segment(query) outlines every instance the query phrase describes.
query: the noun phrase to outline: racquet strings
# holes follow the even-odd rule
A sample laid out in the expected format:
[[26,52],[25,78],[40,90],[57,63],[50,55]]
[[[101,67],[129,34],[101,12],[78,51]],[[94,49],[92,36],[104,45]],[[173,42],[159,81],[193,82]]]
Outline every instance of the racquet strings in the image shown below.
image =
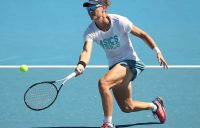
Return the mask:
[[43,109],[47,107],[52,104],[55,100],[57,96],[57,90],[55,86],[53,84],[49,83],[40,83],[28,90],[25,96],[25,101],[28,106],[33,109],[40,110],[38,109]]

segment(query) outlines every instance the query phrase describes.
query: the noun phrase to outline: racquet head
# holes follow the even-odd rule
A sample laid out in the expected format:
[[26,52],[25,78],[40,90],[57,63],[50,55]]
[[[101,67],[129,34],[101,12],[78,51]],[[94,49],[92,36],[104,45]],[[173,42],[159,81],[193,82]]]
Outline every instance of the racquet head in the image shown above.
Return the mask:
[[37,83],[33,85],[28,88],[24,95],[24,101],[27,107],[33,110],[37,111],[45,109],[49,107],[53,104],[56,99],[58,94],[58,90],[56,86],[54,85],[55,81],[50,81],[48,82],[43,82]]

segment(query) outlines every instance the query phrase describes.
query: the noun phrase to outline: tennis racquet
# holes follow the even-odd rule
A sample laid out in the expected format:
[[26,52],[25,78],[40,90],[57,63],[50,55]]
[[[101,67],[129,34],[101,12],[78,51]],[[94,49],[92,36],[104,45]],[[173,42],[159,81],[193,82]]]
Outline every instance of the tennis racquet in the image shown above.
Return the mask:
[[[55,81],[45,81],[37,83],[34,84],[29,87],[26,91],[24,95],[24,102],[28,108],[32,109],[33,110],[38,111],[43,110],[51,106],[55,101],[56,100],[59,93],[59,92],[64,84],[69,80],[77,75],[77,72],[73,72],[66,77],[62,79]],[[57,82],[62,82],[59,88],[56,87],[56,83],[59,83]]]

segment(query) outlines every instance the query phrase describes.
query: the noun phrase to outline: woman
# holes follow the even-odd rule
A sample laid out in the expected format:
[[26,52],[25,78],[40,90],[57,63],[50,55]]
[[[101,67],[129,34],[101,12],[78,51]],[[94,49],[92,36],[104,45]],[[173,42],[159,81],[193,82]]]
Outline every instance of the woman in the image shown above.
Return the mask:
[[102,128],[113,128],[115,127],[112,122],[113,102],[111,90],[113,91],[113,95],[122,111],[127,113],[139,111],[144,110],[152,110],[153,114],[158,117],[161,123],[164,123],[166,119],[166,115],[162,98],[158,97],[152,102],[146,102],[136,101],[132,99],[132,87],[131,82],[143,71],[145,67],[144,65],[137,55],[132,45],[131,41],[129,37],[129,32],[133,35],[142,39],[156,54],[159,62],[164,68],[168,68],[167,64],[163,57],[161,52],[151,37],[146,33],[137,27],[133,25],[131,21],[124,17],[119,15],[111,14],[107,14],[106,10],[110,5],[109,0],[90,0],[82,5],[87,8],[87,10],[92,22],[88,27],[84,35],[85,40],[82,52],[80,56],[79,61],[75,70],[78,72],[78,75],[82,74],[84,70],[90,59],[92,48],[93,42],[97,43],[105,50],[109,63],[109,71],[100,79],[98,83],[99,91],[101,96],[103,109],[104,113],[104,118]]

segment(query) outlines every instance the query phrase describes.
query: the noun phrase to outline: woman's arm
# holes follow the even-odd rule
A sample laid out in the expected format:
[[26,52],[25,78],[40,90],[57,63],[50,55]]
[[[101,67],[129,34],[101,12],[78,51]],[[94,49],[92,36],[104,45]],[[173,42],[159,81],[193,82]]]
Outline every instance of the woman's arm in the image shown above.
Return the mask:
[[82,74],[85,68],[85,67],[89,62],[91,56],[92,50],[92,46],[93,42],[91,41],[85,41],[83,48],[83,50],[79,58],[79,61],[77,66],[75,70],[79,73],[77,74]]
[[156,52],[157,58],[160,64],[160,65],[164,66],[162,67],[167,69],[168,67],[166,62],[161,52],[152,38],[145,32],[139,28],[135,26],[133,26],[131,30],[131,34],[132,34],[138,37],[144,41],[152,50]]

